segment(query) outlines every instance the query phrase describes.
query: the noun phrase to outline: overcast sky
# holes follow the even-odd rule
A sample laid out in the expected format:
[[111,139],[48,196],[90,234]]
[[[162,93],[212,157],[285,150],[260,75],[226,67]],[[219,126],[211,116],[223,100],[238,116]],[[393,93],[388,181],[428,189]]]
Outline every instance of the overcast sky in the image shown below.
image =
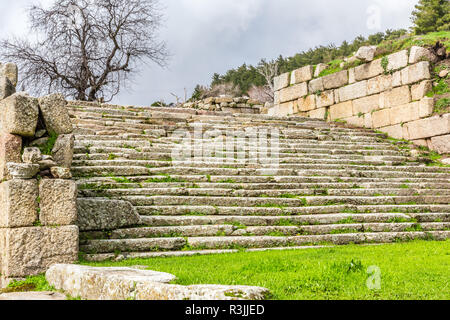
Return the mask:
[[[125,90],[114,99],[113,103],[132,105],[148,105],[159,99],[163,99],[168,102],[174,100],[170,92],[184,97],[184,87],[191,93],[196,84],[209,84],[214,72],[223,73],[244,63],[255,64],[262,58],[272,59],[280,55],[289,56],[312,47],[332,43],[339,45],[343,40],[352,40],[360,34],[364,36],[391,28],[408,28],[410,24],[410,15],[418,0],[220,0],[162,0],[166,19],[165,26],[161,31],[161,38],[166,40],[172,57],[167,68],[163,69],[155,65],[145,66],[135,78],[130,90]],[[0,0],[0,24],[1,36],[13,34],[26,34],[27,26],[27,17],[24,9],[36,0]],[[45,5],[53,0],[40,0]]]

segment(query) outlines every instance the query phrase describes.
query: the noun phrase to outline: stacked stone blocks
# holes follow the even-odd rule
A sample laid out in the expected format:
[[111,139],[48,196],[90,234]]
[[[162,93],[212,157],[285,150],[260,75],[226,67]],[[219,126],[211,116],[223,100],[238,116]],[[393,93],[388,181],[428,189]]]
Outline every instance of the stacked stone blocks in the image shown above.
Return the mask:
[[[78,259],[78,228],[75,224],[77,219],[77,211],[76,204],[77,190],[75,182],[70,179],[70,147],[73,157],[73,139],[65,137],[69,142],[59,147],[66,156],[62,156],[65,167],[58,167],[59,163],[54,162],[51,156],[42,155],[40,149],[26,147],[30,140],[36,139],[39,113],[43,114],[46,125],[45,131],[57,134],[71,134],[72,126],[61,95],[54,95],[40,99],[33,98],[24,93],[14,93],[17,82],[17,68],[12,64],[7,64],[0,68],[0,84],[7,84],[8,89],[0,89],[0,169],[0,287],[7,286],[12,280],[43,273],[54,263],[72,263]],[[60,173],[66,179],[55,179],[57,174],[45,176],[45,171]]]
[[424,145],[436,150],[441,153],[450,153],[450,115],[433,116],[434,99],[426,96],[432,87],[430,67],[430,51],[420,47],[413,47],[410,51],[404,50],[356,67],[329,75],[320,78],[310,65],[275,78],[275,106],[269,110],[268,115],[274,115],[285,116],[295,114],[307,117],[325,119],[329,121],[343,120],[351,125],[380,130],[395,138],[410,140],[419,145]]

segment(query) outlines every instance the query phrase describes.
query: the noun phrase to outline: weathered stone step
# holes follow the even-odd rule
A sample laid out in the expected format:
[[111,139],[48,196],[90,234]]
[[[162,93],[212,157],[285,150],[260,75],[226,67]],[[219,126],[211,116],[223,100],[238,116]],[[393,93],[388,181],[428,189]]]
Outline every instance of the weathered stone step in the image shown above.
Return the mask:
[[[209,225],[219,225],[230,224],[240,226],[288,226],[305,225],[328,224],[335,224],[350,221],[358,223],[386,223],[394,221],[407,222],[416,222],[411,219],[417,219],[417,216],[412,217],[408,214],[402,213],[362,213],[358,214],[350,213],[336,213],[332,214],[319,214],[295,216],[223,216],[193,216],[141,216],[141,224],[154,227],[161,226],[186,226]],[[449,218],[449,214],[440,213],[435,213],[417,213],[418,217],[428,220],[419,220],[419,222],[450,222]],[[428,214],[430,218],[426,219]]]
[[136,239],[149,238],[172,237],[194,237],[235,236],[283,236],[312,235],[365,232],[393,232],[416,231],[431,231],[448,230],[450,227],[450,223],[422,223],[420,224],[411,222],[409,223],[358,223],[323,225],[301,226],[273,226],[263,227],[259,226],[255,227],[240,227],[229,225],[180,226],[164,227],[153,227],[131,228],[115,230],[107,234],[100,232],[88,232],[81,235],[82,239]]
[[[108,166],[120,167],[141,166],[149,168],[174,168],[178,167],[187,168],[185,167],[204,169],[211,171],[211,174],[215,174],[213,169],[243,169],[250,168],[254,170],[255,164],[244,159],[241,163],[232,160],[228,161],[220,161],[218,158],[216,162],[190,162],[168,161],[169,159],[160,161],[156,160],[134,160],[112,159],[110,160],[75,160],[71,163],[73,167],[110,167]],[[371,165],[367,163],[363,165],[359,165],[352,162],[343,164],[321,163],[321,160],[317,160],[318,163],[280,163],[277,167],[281,170],[289,169],[298,170],[349,170],[372,171],[385,171],[408,172],[421,172],[450,173],[450,168],[444,167],[437,167],[405,165],[389,166],[391,165]]]
[[135,251],[156,251],[179,250],[183,248],[187,243],[184,238],[155,238],[151,239],[137,239],[115,240],[100,240],[80,241],[80,251],[87,253],[103,253]]
[[445,195],[441,196],[381,196],[377,197],[351,196],[306,196],[302,198],[295,199],[285,198],[244,198],[196,196],[123,196],[119,198],[128,201],[137,206],[162,205],[200,205],[250,207],[255,206],[266,207],[280,207],[285,208],[294,207],[317,206],[341,204],[368,205],[396,204],[398,205],[411,203],[430,204],[446,204],[450,203],[450,196]]
[[441,205],[431,204],[389,205],[361,205],[342,204],[338,205],[317,206],[303,207],[291,207],[287,208],[277,207],[242,207],[200,206],[188,206],[184,205],[178,206],[135,206],[140,215],[166,215],[164,216],[191,215],[246,216],[289,216],[319,214],[350,213],[383,213],[396,212],[400,213],[417,212],[450,212],[450,205],[446,204]]
[[[309,158],[304,156],[296,156],[292,154],[279,154],[280,163],[325,163],[340,164],[351,163],[357,165],[364,165],[368,164],[377,165],[397,165],[405,163],[410,160],[408,157],[402,156],[378,156],[348,155],[322,155],[319,157],[313,157]],[[90,149],[91,153],[74,154],[74,160],[107,160],[111,159],[136,160],[161,160],[166,161],[171,159],[171,153],[167,152],[159,153],[150,153],[138,152],[135,150],[116,150],[113,153],[110,148],[101,150],[104,153],[93,153]],[[202,157],[203,162],[208,163],[217,162],[217,158]],[[259,162],[261,158],[248,157],[247,162],[252,163]],[[233,158],[237,160],[235,155],[228,154],[230,160]],[[414,162],[408,162],[409,165],[414,165]]]
[[432,231],[428,232],[391,232],[369,233],[336,234],[332,235],[312,235],[308,236],[276,237],[265,236],[255,237],[208,237],[188,238],[189,245],[193,248],[211,249],[243,247],[248,248],[276,247],[285,246],[294,246],[312,244],[331,243],[341,245],[352,243],[356,244],[369,243],[388,243],[400,240],[405,241],[413,239],[428,239],[431,237],[435,240],[445,240],[450,238],[450,231]]
[[[76,176],[105,176],[109,175],[124,176],[129,176],[148,175],[152,176],[165,175],[178,175],[183,177],[191,175],[204,175],[209,177],[216,176],[226,176],[230,177],[237,176],[264,176],[270,173],[273,178],[275,172],[276,176],[293,177],[292,182],[296,181],[295,178],[306,177],[316,177],[320,176],[344,178],[342,177],[349,177],[384,178],[386,179],[397,178],[403,178],[407,179],[416,178],[442,179],[446,180],[450,179],[450,174],[448,170],[442,170],[446,173],[434,172],[414,172],[402,171],[395,167],[390,171],[383,167],[372,167],[379,170],[357,170],[345,169],[339,170],[291,169],[265,168],[267,169],[237,168],[202,168],[180,167],[172,167],[150,168],[138,166],[131,166],[127,167],[119,166],[84,166],[80,167],[72,167],[72,173]],[[449,168],[439,168],[443,169]]]
[[445,240],[450,238],[450,231],[429,231],[427,232],[390,232],[368,233],[333,234],[321,235],[295,236],[280,237],[264,236],[210,237],[172,238],[155,238],[111,240],[93,240],[83,241],[80,247],[81,251],[87,253],[135,252],[174,250],[178,250],[185,246],[195,249],[218,249],[251,248],[283,247],[304,245],[337,244],[339,245],[353,243],[357,244],[368,243],[388,243],[400,240],[423,239]]
[[384,182],[372,182],[356,184],[352,183],[335,182],[325,183],[234,183],[231,181],[223,181],[220,183],[205,183],[201,182],[197,183],[185,182],[149,183],[122,183],[113,181],[109,178],[93,178],[89,179],[79,179],[77,182],[79,189],[85,190],[129,189],[138,189],[142,188],[147,189],[177,189],[182,188],[193,189],[202,189],[249,190],[255,191],[264,190],[269,190],[275,192],[282,192],[279,190],[286,190],[287,195],[293,192],[292,190],[309,189],[325,190],[330,189],[450,189],[450,181],[447,183],[410,183],[390,182],[387,184]]
[[83,188],[80,190],[80,194],[86,197],[94,196],[108,196],[112,197],[131,196],[163,195],[180,196],[198,196],[221,197],[259,197],[282,198],[298,198],[306,196],[318,196],[322,195],[337,196],[421,196],[426,195],[431,196],[450,195],[450,189],[415,189],[411,188],[391,189],[332,189],[302,189],[256,190],[247,190],[243,189],[239,190],[226,189],[190,188],[178,188],[152,188],[122,189],[113,189],[107,190],[103,188],[90,190]]
[[217,215],[221,216],[232,215],[239,216],[243,215],[256,216],[281,216],[334,213],[339,212],[361,213],[390,212],[445,212],[450,211],[450,205],[422,204],[398,205],[362,205],[341,204],[337,205],[318,206],[302,207],[291,207],[287,208],[279,207],[232,207],[210,206],[206,205],[200,206],[180,205],[182,206],[135,206],[141,215],[166,215],[170,216],[179,215]]
[[[364,183],[400,183],[404,184],[415,183],[441,183],[448,184],[449,180],[445,178],[441,179],[436,178],[406,177],[391,177],[387,178],[375,177],[330,176],[242,176],[232,175],[222,176],[192,175],[137,175],[126,177],[127,182],[146,183],[164,183],[168,182],[185,183],[224,183],[228,182],[237,183],[277,183],[281,184],[302,183],[309,183],[313,184],[320,183],[330,183],[334,182],[341,183],[350,183],[358,185]],[[120,180],[124,180],[124,175],[119,175],[111,177],[107,170],[100,177],[86,176],[81,180],[91,183],[107,181],[110,182],[116,182]]]

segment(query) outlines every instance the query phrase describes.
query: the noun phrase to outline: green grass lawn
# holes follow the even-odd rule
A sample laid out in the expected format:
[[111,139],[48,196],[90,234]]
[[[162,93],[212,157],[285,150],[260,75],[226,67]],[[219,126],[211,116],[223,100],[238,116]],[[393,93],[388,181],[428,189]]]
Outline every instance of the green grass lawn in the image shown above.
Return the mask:
[[[261,286],[270,289],[273,295],[272,299],[415,299],[450,299],[450,239],[444,242],[418,241],[388,245],[362,246],[353,245],[331,248],[245,253],[203,256],[143,259],[138,259],[112,263],[82,263],[97,266],[123,266],[144,265],[153,270],[172,273],[178,277],[177,284],[216,284]],[[367,269],[371,266],[377,266],[381,272],[381,290],[368,290],[366,283],[368,278]]]
[[[385,245],[363,246],[352,245],[330,248],[299,250],[261,252],[250,253],[244,252],[234,254],[165,258],[138,259],[115,262],[94,263],[82,262],[82,264],[94,266],[127,266],[144,265],[153,270],[173,273],[179,278],[175,283],[184,285],[197,284],[249,285],[267,287],[273,295],[272,299],[294,300],[317,299],[450,299],[450,240],[442,242],[428,241],[417,241]],[[369,290],[366,284],[369,275],[366,270],[371,266],[377,266],[381,273],[381,290]],[[26,283],[36,284],[36,290],[49,290],[43,275],[29,278]]]

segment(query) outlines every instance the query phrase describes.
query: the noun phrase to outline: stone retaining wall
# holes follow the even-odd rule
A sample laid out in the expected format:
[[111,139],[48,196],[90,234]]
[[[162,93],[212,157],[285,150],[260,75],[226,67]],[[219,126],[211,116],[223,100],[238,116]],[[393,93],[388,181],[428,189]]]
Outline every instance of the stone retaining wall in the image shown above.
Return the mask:
[[[35,275],[45,272],[53,263],[72,263],[78,259],[78,247],[79,231],[76,225],[77,215],[76,199],[77,195],[76,183],[71,180],[70,168],[73,155],[74,140],[72,125],[66,107],[66,103],[62,95],[53,95],[38,99],[29,96],[25,93],[14,93],[17,82],[17,66],[9,63],[0,67],[0,279],[0,287],[7,286],[11,280],[23,278],[30,275]],[[52,145],[51,139],[55,139],[51,154],[43,155],[39,147]]]
[[264,103],[256,100],[251,99],[248,97],[239,97],[235,98],[229,97],[212,97],[197,101],[185,103],[181,105],[181,107],[198,109],[212,111],[221,111],[235,113],[260,114],[264,108]]
[[351,125],[375,129],[386,133],[394,138],[410,140],[419,145],[427,146],[443,154],[450,153],[450,114],[433,115],[434,99],[426,96],[432,88],[430,69],[431,65],[429,61],[430,53],[426,48],[414,47],[409,50],[404,50],[356,67],[318,78],[318,67],[307,66],[289,73],[282,74],[274,80],[275,90],[275,105],[268,110],[268,114],[283,116],[297,114],[307,117],[325,119],[329,121],[344,121]]

